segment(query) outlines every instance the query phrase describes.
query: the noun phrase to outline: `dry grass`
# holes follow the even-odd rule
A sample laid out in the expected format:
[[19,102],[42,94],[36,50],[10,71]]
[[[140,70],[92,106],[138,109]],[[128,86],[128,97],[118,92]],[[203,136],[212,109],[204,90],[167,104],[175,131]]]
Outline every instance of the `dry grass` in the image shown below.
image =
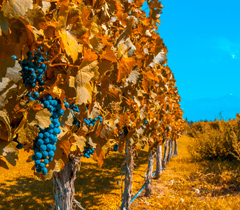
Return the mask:
[[[210,162],[193,162],[187,150],[187,147],[191,141],[191,138],[183,136],[179,141],[179,156],[172,159],[163,173],[160,180],[153,180],[154,193],[150,198],[143,197],[143,193],[136,199],[132,205],[132,210],[181,209],[195,209],[226,210],[231,209],[235,210],[240,209],[239,189],[240,185],[239,171],[240,167],[238,162],[222,162],[218,161]],[[75,182],[76,190],[76,199],[88,210],[115,210],[120,206],[121,190],[121,165],[124,160],[124,155],[112,152],[107,158],[101,169],[98,168],[96,163],[91,159],[84,158],[82,162],[81,171],[77,174],[77,178]],[[32,163],[25,163],[26,159],[21,152],[20,154],[21,158],[16,167],[8,166],[12,170],[0,169],[0,209],[9,210],[16,209],[20,210],[37,209],[41,210],[45,209],[50,210],[53,202],[52,187],[52,180],[44,182],[36,180],[31,170]],[[147,168],[148,157],[147,150],[143,150],[139,155],[139,158],[135,160],[136,164],[134,175],[133,194],[135,194],[142,186]],[[120,185],[116,184],[119,180]]]

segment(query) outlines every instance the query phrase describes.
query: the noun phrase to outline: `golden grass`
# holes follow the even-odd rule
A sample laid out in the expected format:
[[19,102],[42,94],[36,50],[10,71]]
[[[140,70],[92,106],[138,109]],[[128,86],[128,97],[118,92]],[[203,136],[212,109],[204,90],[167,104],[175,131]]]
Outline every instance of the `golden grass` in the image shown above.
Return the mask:
[[[239,163],[235,162],[222,162],[218,161],[210,162],[193,162],[187,150],[187,147],[191,141],[191,138],[184,136],[179,141],[179,156],[174,158],[167,164],[167,168],[163,173],[160,180],[153,180],[153,184],[154,190],[153,195],[149,198],[144,197],[144,192],[136,199],[132,205],[132,210],[181,209],[204,209],[217,210],[240,209],[239,186],[240,186]],[[124,161],[124,155],[112,151],[105,161],[101,169],[97,167],[97,163],[91,159],[82,158],[81,171],[77,173],[77,178],[75,182],[76,192],[76,199],[88,210],[115,210],[120,206],[121,192],[121,165]],[[52,180],[44,182],[37,180],[30,169],[34,163],[26,163],[26,158],[21,150],[20,152],[20,159],[15,167],[9,166],[10,170],[0,168],[0,209],[9,210],[16,209],[21,210],[30,209],[49,210],[53,202],[52,187]],[[144,177],[147,170],[148,156],[146,148],[139,154],[139,158],[135,160],[136,166],[134,172],[133,195],[139,190],[144,182]],[[116,184],[119,180],[120,185]]]

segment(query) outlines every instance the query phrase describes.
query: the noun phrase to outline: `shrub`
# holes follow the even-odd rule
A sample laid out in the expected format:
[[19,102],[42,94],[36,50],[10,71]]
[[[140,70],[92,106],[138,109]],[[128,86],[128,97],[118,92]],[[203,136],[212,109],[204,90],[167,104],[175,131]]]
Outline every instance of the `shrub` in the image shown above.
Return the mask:
[[193,137],[192,142],[188,149],[194,160],[200,161],[203,160],[226,159],[232,160],[233,159],[240,159],[240,145],[239,132],[240,124],[239,120],[231,120],[229,121],[222,121],[202,122],[198,122],[193,124],[188,133],[189,137]]

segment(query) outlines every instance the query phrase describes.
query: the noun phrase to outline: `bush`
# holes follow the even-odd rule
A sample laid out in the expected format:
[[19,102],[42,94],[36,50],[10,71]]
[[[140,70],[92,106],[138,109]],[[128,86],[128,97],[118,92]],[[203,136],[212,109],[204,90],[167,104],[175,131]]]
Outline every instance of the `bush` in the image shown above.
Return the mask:
[[240,161],[240,145],[239,132],[240,124],[239,120],[233,120],[229,121],[224,121],[202,122],[198,122],[193,124],[189,130],[188,135],[194,139],[188,149],[194,160],[201,161],[201,160],[228,159],[228,160],[239,159]]

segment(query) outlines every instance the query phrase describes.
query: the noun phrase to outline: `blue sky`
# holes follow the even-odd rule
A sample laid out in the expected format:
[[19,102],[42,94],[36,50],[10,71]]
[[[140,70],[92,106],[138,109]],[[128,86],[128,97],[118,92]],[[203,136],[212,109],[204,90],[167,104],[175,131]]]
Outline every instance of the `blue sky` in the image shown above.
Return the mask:
[[[220,0],[204,0],[200,1],[188,0],[163,0],[162,3],[164,7],[160,18],[161,24],[158,31],[168,49],[168,64],[175,76],[177,86],[182,99],[217,98],[221,97],[227,94],[232,94],[240,97],[240,15],[239,11],[240,5],[240,0],[230,0],[226,1]],[[142,8],[147,9],[146,1]]]

